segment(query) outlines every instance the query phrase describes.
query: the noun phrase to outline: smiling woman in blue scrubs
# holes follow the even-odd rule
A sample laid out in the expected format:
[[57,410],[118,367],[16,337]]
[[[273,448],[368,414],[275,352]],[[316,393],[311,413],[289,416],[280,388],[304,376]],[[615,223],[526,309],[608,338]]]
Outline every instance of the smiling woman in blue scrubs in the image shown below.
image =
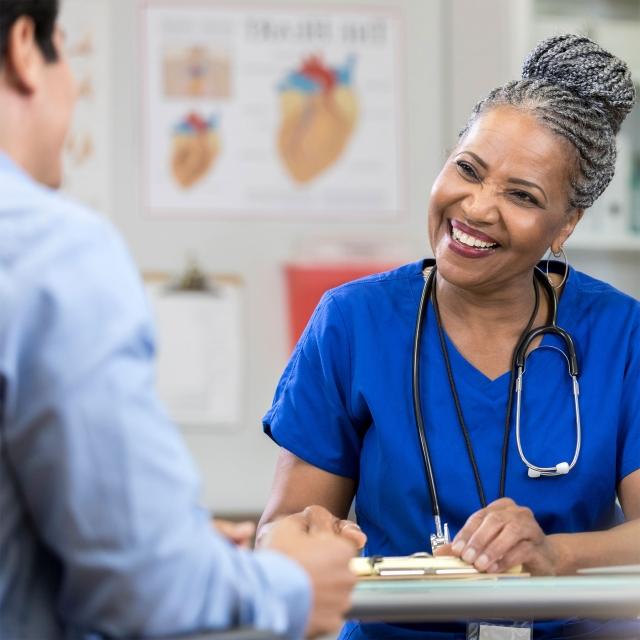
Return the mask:
[[[535,266],[549,247],[557,255],[585,211],[610,183],[615,163],[615,135],[636,97],[626,65],[584,37],[560,36],[540,43],[525,62],[522,79],[500,87],[478,104],[433,187],[429,204],[429,237],[437,268],[435,286],[445,344],[440,343],[437,318],[430,302],[422,330],[420,398],[442,513],[455,538],[445,551],[462,557],[483,571],[499,571],[520,563],[534,575],[570,574],[580,567],[640,562],[640,330],[640,303],[604,283],[554,262],[550,277],[559,297],[558,324],[574,338],[580,369],[581,448],[577,464],[567,475],[531,478],[518,452],[512,411],[507,443],[504,492],[500,489],[503,443],[514,349],[526,327],[547,324],[551,300],[533,276]],[[324,295],[298,344],[278,386],[273,405],[264,418],[264,430],[282,447],[273,490],[262,523],[317,503],[329,508],[338,518],[345,518],[354,497],[358,522],[367,537],[365,554],[402,555],[428,549],[433,519],[412,404],[412,352],[416,315],[428,262],[422,261],[338,287]],[[527,358],[520,439],[527,458],[544,467],[572,459],[576,443],[574,404],[567,366],[551,335],[535,341]],[[342,638],[466,638],[465,626],[458,624],[409,627],[347,623]],[[535,638],[575,637],[585,631],[566,622],[535,625]],[[453,390],[460,399],[461,419],[454,403]]]

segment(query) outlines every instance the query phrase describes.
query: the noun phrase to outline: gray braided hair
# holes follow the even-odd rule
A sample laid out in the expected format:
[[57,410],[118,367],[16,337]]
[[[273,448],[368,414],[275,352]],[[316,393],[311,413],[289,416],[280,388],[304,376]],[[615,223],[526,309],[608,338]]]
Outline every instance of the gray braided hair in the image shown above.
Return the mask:
[[481,113],[500,105],[510,105],[531,113],[556,133],[568,140],[576,151],[576,166],[571,179],[570,207],[587,209],[602,194],[614,175],[616,156],[615,138],[625,117],[633,107],[635,100],[635,90],[627,65],[622,61],[586,37],[568,34],[549,38],[539,43],[525,59],[521,80],[509,82],[493,90],[475,106],[468,122],[460,134],[461,139]]

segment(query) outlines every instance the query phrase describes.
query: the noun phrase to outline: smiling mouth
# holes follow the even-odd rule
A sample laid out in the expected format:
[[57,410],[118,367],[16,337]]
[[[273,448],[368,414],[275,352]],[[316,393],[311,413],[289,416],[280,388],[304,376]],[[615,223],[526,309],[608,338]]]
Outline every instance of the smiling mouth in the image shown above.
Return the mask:
[[483,234],[476,234],[472,229],[454,220],[449,220],[449,229],[450,235],[454,241],[461,245],[475,250],[488,251],[498,248],[499,244]]

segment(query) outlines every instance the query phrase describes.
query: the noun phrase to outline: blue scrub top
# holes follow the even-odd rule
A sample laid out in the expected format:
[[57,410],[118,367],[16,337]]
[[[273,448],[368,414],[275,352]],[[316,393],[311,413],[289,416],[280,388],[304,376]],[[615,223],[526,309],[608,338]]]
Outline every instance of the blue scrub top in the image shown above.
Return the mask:
[[[412,407],[412,349],[417,310],[423,285],[423,261],[361,279],[325,293],[297,345],[277,387],[273,405],[263,419],[264,431],[283,447],[315,467],[357,481],[356,506],[357,521],[369,537],[364,554],[403,555],[428,549],[433,520]],[[610,286],[570,268],[558,308],[558,325],[573,335],[580,367],[580,403],[582,422],[582,449],[576,467],[566,476],[531,479],[517,452],[513,415],[507,465],[506,496],[531,509],[546,534],[599,530],[616,522],[616,487],[622,478],[640,468],[640,303]],[[432,306],[428,308],[423,332],[421,357],[421,394],[424,417],[443,517],[450,525],[452,537],[481,505],[450,390]],[[524,379],[521,433],[525,455],[536,465],[549,466],[572,459],[575,445],[575,420],[571,386],[565,359],[557,350],[539,347],[528,357]],[[498,498],[501,452],[510,372],[491,380],[469,363],[447,337],[447,348],[488,503]],[[358,629],[350,622],[341,637],[414,637],[413,632],[385,625],[363,625]],[[419,637],[440,638],[465,637],[462,625],[429,625]],[[556,337],[546,335],[540,347],[554,346]]]

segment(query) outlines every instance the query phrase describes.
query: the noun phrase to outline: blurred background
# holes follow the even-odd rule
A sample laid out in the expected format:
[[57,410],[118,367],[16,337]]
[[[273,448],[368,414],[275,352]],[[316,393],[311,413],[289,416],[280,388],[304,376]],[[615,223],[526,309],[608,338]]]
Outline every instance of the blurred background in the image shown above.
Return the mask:
[[[290,0],[238,2],[231,0],[63,0],[63,24],[80,94],[75,123],[66,145],[65,190],[107,216],[124,236],[142,274],[159,327],[159,390],[195,457],[204,479],[203,500],[220,514],[235,517],[260,514],[269,492],[277,447],[262,434],[261,422],[296,339],[323,290],[343,281],[427,256],[426,209],[431,185],[474,104],[492,88],[518,76],[523,57],[540,38],[564,32],[585,33],[627,61],[640,83],[640,0]],[[572,265],[640,297],[640,112],[637,106],[621,131],[616,179],[582,222],[566,249]]]

